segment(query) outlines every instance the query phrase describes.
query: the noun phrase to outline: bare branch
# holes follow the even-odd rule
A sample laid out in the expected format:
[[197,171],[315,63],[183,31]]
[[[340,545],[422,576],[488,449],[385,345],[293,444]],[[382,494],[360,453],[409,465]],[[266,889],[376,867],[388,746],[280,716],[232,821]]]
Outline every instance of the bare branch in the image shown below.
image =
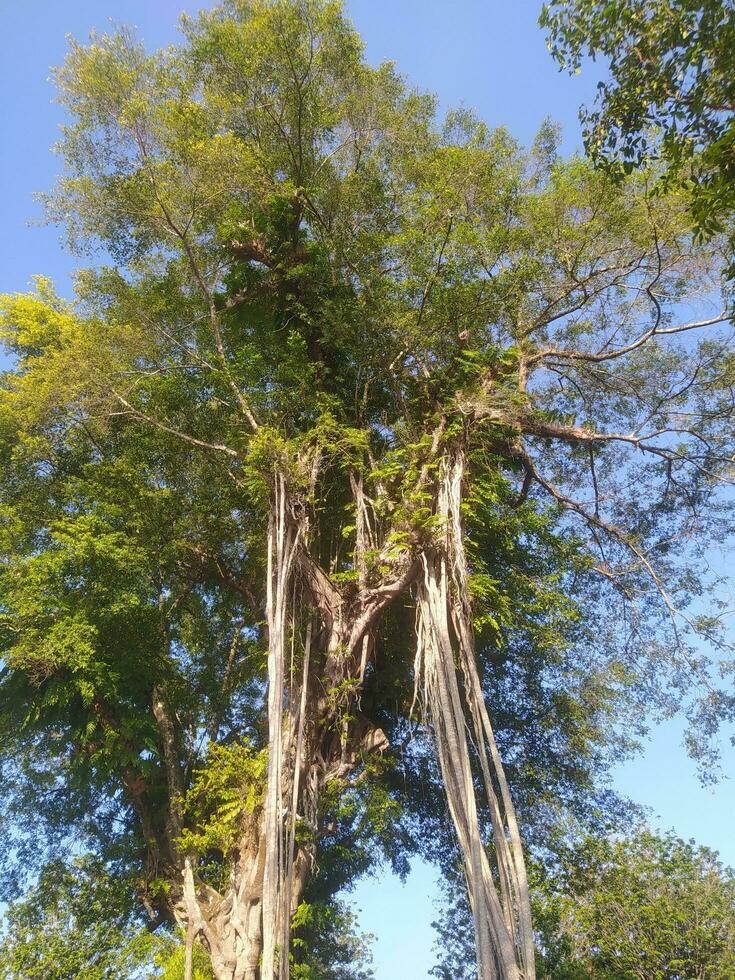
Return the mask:
[[528,356],[528,361],[533,362],[539,362],[551,357],[555,357],[572,361],[580,361],[592,363],[598,363],[618,358],[630,353],[641,347],[654,337],[678,334],[726,322],[732,321],[733,313],[724,311],[716,316],[705,320],[694,321],[668,328],[659,328],[660,315],[657,315],[656,321],[653,326],[638,337],[635,341],[611,351],[588,352],[558,348],[546,348]]

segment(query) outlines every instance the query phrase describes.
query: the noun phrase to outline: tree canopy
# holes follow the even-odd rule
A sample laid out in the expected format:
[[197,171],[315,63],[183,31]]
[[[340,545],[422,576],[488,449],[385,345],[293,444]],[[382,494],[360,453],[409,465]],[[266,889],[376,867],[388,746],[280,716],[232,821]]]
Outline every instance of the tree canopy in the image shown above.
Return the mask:
[[676,980],[680,978],[727,978],[735,968],[735,883],[731,869],[725,868],[711,851],[668,835],[661,836],[645,831],[633,836],[615,840],[591,838],[581,843],[575,854],[565,853],[556,876],[549,876],[540,889],[538,918],[543,932],[546,925],[546,968],[549,976],[571,979],[592,975],[603,978],[636,978]]
[[735,119],[734,56],[735,46],[735,8],[729,0],[678,0],[674,4],[657,0],[619,0],[613,3],[590,0],[553,0],[544,6],[540,23],[548,29],[551,51],[561,65],[578,72],[586,55],[599,59],[609,67],[609,77],[600,82],[595,107],[582,109],[586,147],[597,160],[620,162],[627,171],[651,158],[662,161],[670,177],[686,181],[692,194],[692,208],[697,230],[706,235],[731,229],[735,206],[734,177]]
[[631,750],[650,712],[688,711],[690,747],[708,770],[710,738],[735,707],[727,688],[728,654],[702,555],[730,530],[735,366],[728,301],[721,288],[727,253],[722,241],[693,242],[686,188],[655,192],[645,170],[619,182],[581,158],[559,159],[553,126],[545,126],[530,151],[461,110],[440,118],[434,98],[411,89],[390,64],[372,68],[339,4],[325,0],[234,0],[182,23],[182,44],[151,54],[126,30],[74,44],[55,78],[69,117],[59,148],[66,168],[47,205],[88,267],[78,271],[74,301],[61,300],[48,281],[2,301],[2,334],[14,362],[3,378],[0,425],[3,490],[0,576],[5,876],[11,892],[71,846],[125,881],[153,931],[182,930],[186,976],[201,945],[218,980],[361,976],[361,947],[335,894],[383,860],[402,874],[416,852],[453,868],[460,853],[474,919],[478,977],[531,980],[536,959],[524,849],[544,851],[569,813],[592,829],[624,811],[604,783],[610,761]]

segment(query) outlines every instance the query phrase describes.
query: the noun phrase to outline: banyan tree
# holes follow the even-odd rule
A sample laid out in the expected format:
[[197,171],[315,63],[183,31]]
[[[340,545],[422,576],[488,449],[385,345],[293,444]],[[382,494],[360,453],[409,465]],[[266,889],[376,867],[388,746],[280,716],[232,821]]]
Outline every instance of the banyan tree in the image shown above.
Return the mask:
[[[9,513],[2,591],[6,679],[24,712],[18,744],[64,761],[70,805],[85,806],[89,787],[126,821],[139,896],[153,923],[178,927],[186,937],[188,975],[195,945],[207,951],[216,980],[286,980],[293,969],[292,926],[334,830],[333,801],[382,780],[386,767],[416,739],[445,794],[438,818],[452,829],[474,922],[478,979],[531,980],[536,975],[525,844],[540,828],[512,774],[525,779],[505,717],[513,706],[513,636],[525,629],[538,662],[561,663],[557,639],[567,628],[573,643],[567,684],[536,691],[551,704],[537,731],[550,731],[585,683],[577,750],[594,763],[582,732],[611,690],[706,690],[698,711],[706,721],[724,708],[713,670],[690,645],[696,631],[717,642],[716,622],[691,606],[698,550],[724,517],[717,495],[732,473],[732,363],[729,307],[721,300],[719,243],[693,244],[684,192],[663,193],[644,173],[616,182],[578,158],[562,161],[548,125],[528,152],[463,109],[440,118],[434,98],[411,89],[390,65],[371,67],[339,4],[328,0],[231,0],[182,24],[182,44],[151,55],[125,31],[73,46],[55,77],[68,118],[59,146],[65,169],[47,205],[88,267],[78,274],[74,303],[61,301],[47,284],[4,301],[3,330],[15,361],[4,382],[3,463]],[[609,652],[604,683],[585,676],[586,650],[599,641]],[[551,780],[553,765],[538,742],[534,765]],[[518,721],[518,746],[537,721]],[[493,671],[503,657],[505,696]]]

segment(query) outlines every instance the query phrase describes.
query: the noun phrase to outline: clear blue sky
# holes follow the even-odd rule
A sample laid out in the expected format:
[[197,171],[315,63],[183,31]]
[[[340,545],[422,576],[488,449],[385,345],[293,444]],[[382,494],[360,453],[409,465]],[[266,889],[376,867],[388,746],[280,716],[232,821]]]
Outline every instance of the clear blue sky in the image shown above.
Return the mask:
[[[368,57],[373,63],[391,58],[417,86],[437,92],[444,107],[461,103],[474,107],[490,125],[506,125],[516,137],[528,142],[546,115],[563,124],[567,152],[579,146],[578,104],[592,96],[597,78],[589,72],[573,78],[557,73],[536,23],[541,0],[347,0],[348,12],[366,41]],[[48,81],[49,67],[63,59],[66,33],[84,39],[91,28],[106,29],[112,21],[134,24],[151,47],[174,41],[177,15],[183,10],[193,12],[204,3],[171,0],[0,0],[0,35],[4,41],[0,71],[1,128],[0,161],[0,291],[25,289],[33,273],[42,273],[55,278],[62,293],[68,293],[73,260],[61,251],[55,229],[27,226],[39,212],[31,194],[51,186],[58,163],[50,151],[61,116]],[[638,802],[651,807],[659,825],[718,849],[724,858],[735,865],[735,841],[732,833],[735,797],[731,779],[710,790],[701,787],[681,745],[681,726],[675,720],[657,728],[642,758],[618,768],[615,785]],[[388,876],[362,883],[355,894],[363,928],[377,935],[376,962],[378,980],[424,980],[432,963],[434,878],[430,869],[419,866],[405,887]],[[735,752],[725,754],[725,770],[733,771]]]

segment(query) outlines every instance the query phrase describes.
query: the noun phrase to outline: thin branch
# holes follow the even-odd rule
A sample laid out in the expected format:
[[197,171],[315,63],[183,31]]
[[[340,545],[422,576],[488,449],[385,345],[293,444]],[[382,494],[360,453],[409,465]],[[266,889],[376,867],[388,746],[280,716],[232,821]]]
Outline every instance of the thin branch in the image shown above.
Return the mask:
[[[655,586],[666,608],[673,630],[677,648],[694,672],[700,674],[700,678],[709,691],[711,687],[707,678],[701,678],[701,674],[687,655],[680,637],[677,619],[680,619],[697,633],[701,633],[694,622],[675,606],[661,578],[646,555],[630,536],[619,528],[603,520],[587,510],[577,501],[570,497],[541,475],[532,459],[521,444],[517,444],[515,448],[519,458],[523,460],[525,466],[529,469],[537,483],[565,509],[579,515],[591,528],[600,530],[627,549],[645,571]],[[612,580],[616,578],[611,569],[605,576]]]
[[558,348],[546,348],[528,356],[529,362],[535,362],[542,361],[550,357],[557,357],[573,361],[580,361],[592,363],[598,363],[618,358],[634,351],[642,346],[655,336],[673,335],[722,323],[732,321],[733,313],[725,311],[714,317],[662,329],[658,327],[658,318],[652,327],[641,335],[635,340],[624,346],[611,351],[600,351],[596,353]]
[[188,443],[199,447],[226,454],[233,458],[241,458],[240,453],[232,448],[222,444],[214,444],[198,439],[160,421],[138,410],[120,394],[111,388],[113,396],[126,408],[126,413],[119,413],[130,415],[178,438]]

